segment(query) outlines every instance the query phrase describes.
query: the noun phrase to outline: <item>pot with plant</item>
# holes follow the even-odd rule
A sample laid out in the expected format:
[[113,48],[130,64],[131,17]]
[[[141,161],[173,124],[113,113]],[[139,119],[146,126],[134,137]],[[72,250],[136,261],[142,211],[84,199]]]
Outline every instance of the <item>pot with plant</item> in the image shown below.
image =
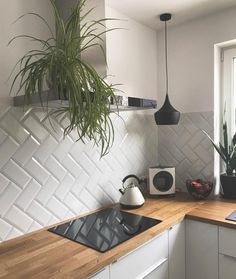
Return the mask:
[[224,163],[225,167],[226,173],[222,173],[220,176],[220,180],[223,192],[222,195],[226,198],[236,198],[236,134],[235,134],[230,142],[229,143],[227,124],[224,120],[222,130],[223,128],[223,144],[219,143],[219,145],[217,145],[205,131],[203,131],[210,140],[216,150],[220,156]]
[[100,76],[92,65],[82,59],[84,53],[93,48],[98,47],[102,49],[103,35],[112,29],[106,29],[105,23],[107,19],[103,19],[91,21],[86,20],[88,15],[93,10],[91,9],[87,12],[83,12],[86,0],[76,1],[67,20],[62,17],[54,0],[50,0],[55,21],[55,26],[52,28],[42,16],[36,13],[29,13],[22,16],[17,20],[21,20],[25,16],[32,16],[43,21],[50,34],[49,38],[43,39],[25,34],[14,37],[10,43],[16,39],[21,38],[29,39],[35,42],[39,43],[39,48],[28,51],[19,61],[16,66],[17,72],[14,77],[11,89],[11,93],[16,87],[16,95],[23,91],[26,104],[30,103],[30,99],[37,95],[40,97],[41,105],[45,106],[42,101],[42,96],[49,95],[45,97],[48,101],[51,92],[61,100],[66,100],[68,105],[58,107],[52,111],[56,116],[62,114],[68,117],[69,121],[68,125],[64,130],[64,136],[68,135],[74,129],[78,135],[78,140],[90,139],[101,148],[101,157],[108,153],[114,139],[114,132],[113,125],[110,115],[111,110],[109,103],[110,99],[116,100],[115,93],[115,89],[110,85]]

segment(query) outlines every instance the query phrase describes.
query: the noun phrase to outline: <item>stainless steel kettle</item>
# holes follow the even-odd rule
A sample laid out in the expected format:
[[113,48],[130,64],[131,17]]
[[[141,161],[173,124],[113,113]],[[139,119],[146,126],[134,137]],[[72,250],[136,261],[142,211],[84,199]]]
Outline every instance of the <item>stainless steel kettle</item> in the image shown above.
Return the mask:
[[[140,182],[139,178],[135,175],[132,174],[127,176],[122,180],[123,186],[123,188],[119,190],[122,195],[120,199],[120,205],[125,208],[130,209],[141,207],[144,203],[145,201],[143,196],[138,186],[140,183]],[[127,181],[129,181],[129,183],[126,183],[128,185],[125,185],[125,182]]]

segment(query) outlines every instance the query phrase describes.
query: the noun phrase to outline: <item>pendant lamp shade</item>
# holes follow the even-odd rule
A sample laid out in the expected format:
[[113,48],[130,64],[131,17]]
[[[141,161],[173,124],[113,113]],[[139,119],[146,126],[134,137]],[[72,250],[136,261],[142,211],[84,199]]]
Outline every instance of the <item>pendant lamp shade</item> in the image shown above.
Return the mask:
[[154,114],[155,120],[157,125],[177,125],[179,121],[180,117],[180,112],[178,111],[171,105],[168,94],[168,64],[167,45],[167,26],[166,22],[171,19],[171,14],[167,13],[160,15],[160,20],[165,22],[165,58],[166,78],[166,95],[165,100],[163,106]]
[[180,117],[180,112],[175,109],[171,104],[169,100],[168,94],[167,93],[163,106],[154,114],[155,120],[157,125],[177,125],[179,121]]

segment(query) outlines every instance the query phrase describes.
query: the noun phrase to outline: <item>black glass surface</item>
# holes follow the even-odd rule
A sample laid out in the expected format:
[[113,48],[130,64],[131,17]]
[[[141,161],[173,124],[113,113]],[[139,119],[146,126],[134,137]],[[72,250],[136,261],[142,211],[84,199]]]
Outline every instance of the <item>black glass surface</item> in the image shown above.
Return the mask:
[[49,231],[57,234],[79,243],[87,246],[101,252],[105,252],[123,242],[148,229],[152,227],[161,222],[160,220],[159,220],[138,215],[127,212],[121,211],[115,208],[108,208],[103,210],[102,210],[80,218],[55,227],[49,229]]

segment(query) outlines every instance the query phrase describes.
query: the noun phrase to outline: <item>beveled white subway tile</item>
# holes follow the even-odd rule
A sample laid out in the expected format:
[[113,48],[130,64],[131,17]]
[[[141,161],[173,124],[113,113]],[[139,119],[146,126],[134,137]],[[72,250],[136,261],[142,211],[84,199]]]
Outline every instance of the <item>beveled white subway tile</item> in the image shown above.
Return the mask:
[[16,205],[24,210],[30,205],[39,192],[41,188],[41,185],[33,179],[28,183],[28,184],[24,190],[21,194],[16,201]]
[[38,162],[33,158],[25,165],[25,168],[38,182],[43,185],[46,182],[50,175],[48,171]]
[[65,159],[64,159],[62,163],[65,168],[66,168],[69,173],[73,175],[73,177],[77,178],[80,174],[81,173],[81,169],[80,165],[76,162],[74,158],[73,158],[69,155],[67,155]]
[[12,229],[9,233],[6,238],[8,240],[13,239],[22,235],[22,231],[19,231],[16,227],[12,227]]
[[80,194],[80,193],[85,186],[89,181],[90,177],[85,171],[82,171],[80,174],[80,176],[78,178],[75,182],[71,190],[73,194],[74,193],[78,198]]
[[38,222],[34,221],[33,222],[30,227],[29,226],[28,232],[32,232],[38,230],[42,228],[42,224],[41,226]]
[[67,172],[65,168],[52,156],[50,156],[47,160],[44,165],[51,174],[60,181],[62,181],[65,176]]
[[50,133],[50,135],[52,135],[57,141],[61,141],[63,138],[63,129],[55,119],[56,118],[51,117],[50,119],[48,118],[45,119],[42,123],[47,129]]
[[79,213],[83,207],[83,206],[79,200],[73,195],[69,192],[65,198],[63,202],[64,202],[64,203],[70,210],[76,214],[80,214]]
[[14,160],[21,164],[21,165],[25,165],[32,157],[36,151],[39,147],[40,146],[38,142],[31,136],[20,146],[17,151],[13,156]]
[[27,232],[29,228],[33,222],[32,218],[31,218],[21,210],[18,208],[14,206],[12,206],[9,210],[4,217],[7,220],[17,228],[21,231],[23,232]]
[[32,219],[37,221],[40,225],[45,226],[46,226],[51,218],[51,213],[41,205],[38,202],[34,201],[33,201],[27,210],[27,214],[32,217]]
[[2,128],[6,132],[19,143],[21,143],[21,144],[26,140],[29,135],[29,131],[28,133],[25,129],[22,129],[18,121],[12,115],[10,110],[5,116],[5,117],[1,119],[1,123],[0,124]]
[[35,151],[34,157],[42,164],[44,164],[46,161],[56,148],[58,143],[57,142],[52,136],[49,136],[40,146],[36,152]]
[[1,153],[0,168],[1,168],[10,160],[13,155],[17,150],[18,148],[18,144],[13,140],[9,137],[0,145],[0,155]]
[[93,174],[96,168],[95,164],[91,161],[89,157],[84,153],[82,153],[78,158],[73,156],[73,154],[71,154],[76,161],[77,163],[78,164],[91,175]]
[[83,204],[85,204],[90,210],[99,208],[102,205],[99,200],[95,200],[97,199],[91,195],[86,189],[83,189],[81,192],[79,197],[82,202],[83,200]]
[[[49,221],[47,225],[48,226],[59,223],[60,221],[60,219],[59,219],[53,215],[52,215],[50,220]],[[66,219],[66,217],[63,218]]]
[[8,210],[10,208],[14,205],[14,203],[21,192],[21,189],[13,183],[8,184],[8,185],[3,193],[1,193],[0,198],[0,216],[3,216]]
[[7,164],[5,165],[3,169],[3,173],[12,181],[17,185],[23,189],[30,180],[31,178],[23,168],[22,168],[18,165],[12,160],[9,160]]
[[7,186],[10,182],[8,178],[6,178],[1,172],[0,174],[0,196],[1,194],[4,190],[5,190]]
[[74,183],[75,183],[75,179],[71,175],[67,173],[66,175],[60,184],[55,193],[56,197],[60,200],[63,200],[68,192],[72,190],[71,189]]
[[65,216],[68,210],[68,209],[64,204],[54,197],[52,199],[51,198],[47,204],[47,209],[48,209],[52,212],[54,216],[58,217],[59,219],[63,219]]
[[52,197],[59,185],[59,183],[56,179],[51,176],[50,176],[45,185],[41,187],[41,189],[39,193],[36,198],[42,205],[46,205],[50,198]]
[[2,219],[0,217],[0,239],[2,239],[2,240],[6,238],[7,234],[8,235],[12,228],[13,227]]
[[63,160],[67,155],[71,149],[74,143],[70,137],[67,137],[57,145],[55,151],[54,150],[53,154],[59,161],[60,162],[64,161]]
[[33,134],[36,139],[41,142],[42,142],[48,137],[49,133],[41,124],[40,122],[30,115],[24,120],[24,122],[23,123],[26,128],[29,132],[29,133]]
[[4,143],[3,142],[7,137],[7,133],[5,132],[0,128],[0,144]]

